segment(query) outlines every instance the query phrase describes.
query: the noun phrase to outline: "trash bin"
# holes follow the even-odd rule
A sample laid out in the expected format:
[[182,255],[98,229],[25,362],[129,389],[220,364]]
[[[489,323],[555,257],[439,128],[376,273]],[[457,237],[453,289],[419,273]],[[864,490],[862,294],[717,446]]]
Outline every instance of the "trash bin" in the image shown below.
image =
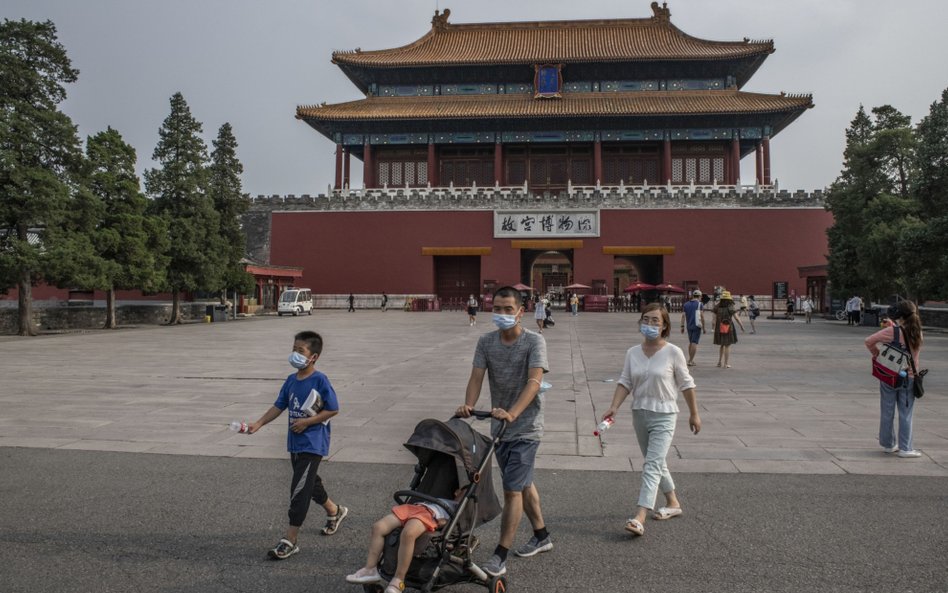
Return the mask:
[[225,305],[218,304],[206,305],[206,316],[209,317],[212,322],[225,321],[227,320],[227,310]]
[[880,316],[880,313],[878,309],[869,309],[862,312],[861,325],[865,326],[878,327],[880,322],[879,320]]

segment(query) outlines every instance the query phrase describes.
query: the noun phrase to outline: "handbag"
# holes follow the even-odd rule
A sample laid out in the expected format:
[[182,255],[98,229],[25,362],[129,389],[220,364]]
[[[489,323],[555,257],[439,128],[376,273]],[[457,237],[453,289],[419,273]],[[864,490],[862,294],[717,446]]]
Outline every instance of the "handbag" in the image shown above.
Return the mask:
[[729,322],[721,322],[718,329],[720,334],[729,334],[731,330],[731,326]]
[[916,399],[922,398],[924,394],[924,390],[923,379],[928,372],[928,369],[917,370],[914,361],[914,357],[910,356],[909,360],[911,365],[914,377],[913,388],[913,394]]

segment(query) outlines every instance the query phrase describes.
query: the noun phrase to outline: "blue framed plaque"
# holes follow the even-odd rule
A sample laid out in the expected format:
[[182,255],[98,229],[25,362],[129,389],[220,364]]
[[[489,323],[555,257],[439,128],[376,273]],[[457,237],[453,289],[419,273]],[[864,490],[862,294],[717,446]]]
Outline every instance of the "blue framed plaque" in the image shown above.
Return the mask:
[[554,65],[535,65],[535,78],[534,82],[535,98],[557,98],[561,97],[562,86],[563,82],[562,77],[562,64]]

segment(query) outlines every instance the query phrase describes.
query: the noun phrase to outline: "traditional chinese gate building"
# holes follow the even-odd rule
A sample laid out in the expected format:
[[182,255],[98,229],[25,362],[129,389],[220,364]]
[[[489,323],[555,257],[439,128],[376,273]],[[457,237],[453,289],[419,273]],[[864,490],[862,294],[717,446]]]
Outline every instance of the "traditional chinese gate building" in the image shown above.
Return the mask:
[[[770,140],[813,104],[811,96],[744,92],[742,88],[774,49],[773,41],[710,41],[687,35],[672,24],[668,7],[653,1],[650,18],[543,22],[450,24],[449,11],[435,12],[430,32],[406,46],[385,50],[335,52],[331,59],[366,97],[352,102],[298,107],[296,116],[336,144],[334,189],[324,202],[314,198],[311,212],[273,212],[271,262],[304,268],[304,283],[318,293],[381,292],[459,297],[482,292],[486,284],[524,282],[541,288],[579,281],[603,293],[615,293],[629,280],[727,286],[735,292],[767,294],[773,279],[797,280],[799,267],[824,264],[829,216],[814,196],[780,201],[772,184]],[[353,156],[362,162],[364,189],[349,189]],[[753,157],[755,177],[740,185],[740,159]]]

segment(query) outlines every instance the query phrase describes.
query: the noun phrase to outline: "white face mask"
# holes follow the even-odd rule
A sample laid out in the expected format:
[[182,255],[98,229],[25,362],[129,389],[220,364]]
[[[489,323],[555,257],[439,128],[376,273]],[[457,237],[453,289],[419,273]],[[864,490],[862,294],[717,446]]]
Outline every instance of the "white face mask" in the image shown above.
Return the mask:
[[504,330],[513,329],[518,323],[517,315],[506,315],[497,313],[493,313],[493,322],[499,329]]
[[640,325],[640,332],[649,340],[653,340],[657,339],[660,335],[661,331],[661,327],[652,326],[644,323]]
[[303,355],[297,352],[292,352],[288,359],[289,364],[294,368],[299,370],[303,369],[307,367],[309,363],[309,359]]

